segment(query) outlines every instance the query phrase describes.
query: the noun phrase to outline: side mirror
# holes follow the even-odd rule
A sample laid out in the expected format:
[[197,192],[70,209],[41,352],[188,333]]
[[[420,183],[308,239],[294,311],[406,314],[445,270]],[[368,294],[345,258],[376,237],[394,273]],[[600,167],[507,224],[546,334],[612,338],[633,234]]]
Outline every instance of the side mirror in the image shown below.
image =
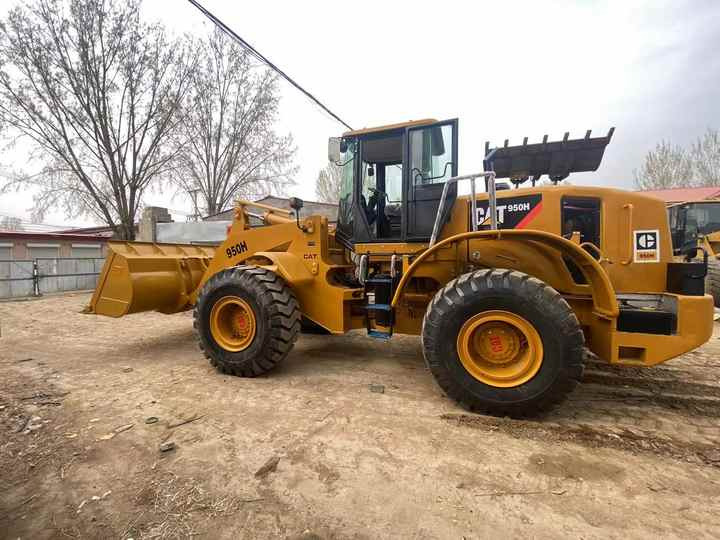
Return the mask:
[[338,137],[331,137],[328,141],[328,160],[333,163],[340,163],[342,156],[342,152],[341,143],[342,139]]
[[296,211],[296,212],[300,210],[303,206],[304,204],[302,199],[296,197],[292,197],[288,200],[290,208]]
[[303,206],[303,200],[299,198],[295,197],[290,197],[288,201],[290,208],[295,211],[296,223],[299,230],[305,231],[305,227],[300,224],[300,210]]

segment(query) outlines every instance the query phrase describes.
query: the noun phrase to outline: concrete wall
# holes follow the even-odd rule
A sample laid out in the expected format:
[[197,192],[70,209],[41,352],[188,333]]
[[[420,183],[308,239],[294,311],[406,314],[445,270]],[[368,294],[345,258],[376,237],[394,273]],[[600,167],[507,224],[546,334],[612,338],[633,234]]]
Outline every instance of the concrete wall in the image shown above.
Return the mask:
[[168,223],[172,222],[171,216],[166,208],[150,206],[143,209],[142,215],[138,227],[137,241],[148,242],[154,242],[158,241],[157,236],[157,225],[161,223]]
[[163,243],[211,244],[216,245],[221,243],[225,240],[227,232],[227,227],[231,225],[232,221],[203,221],[199,222],[188,222],[158,223],[156,226],[156,242]]

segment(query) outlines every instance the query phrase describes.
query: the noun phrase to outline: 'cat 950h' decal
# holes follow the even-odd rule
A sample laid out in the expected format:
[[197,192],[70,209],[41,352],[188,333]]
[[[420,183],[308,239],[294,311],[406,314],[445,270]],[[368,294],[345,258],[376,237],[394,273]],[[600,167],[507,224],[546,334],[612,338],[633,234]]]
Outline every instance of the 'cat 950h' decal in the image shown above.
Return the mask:
[[247,251],[247,245],[245,241],[243,241],[230,246],[226,250],[226,254],[228,258],[232,258],[243,253]]
[[[523,196],[502,198],[497,200],[497,218],[498,228],[503,229],[519,229],[527,227],[532,220],[539,214],[542,208],[542,196],[538,194]],[[476,202],[477,220],[479,230],[485,230],[490,228],[489,202],[486,200]],[[471,216],[471,204],[468,200],[468,215]],[[472,221],[470,221],[468,230],[472,230]]]

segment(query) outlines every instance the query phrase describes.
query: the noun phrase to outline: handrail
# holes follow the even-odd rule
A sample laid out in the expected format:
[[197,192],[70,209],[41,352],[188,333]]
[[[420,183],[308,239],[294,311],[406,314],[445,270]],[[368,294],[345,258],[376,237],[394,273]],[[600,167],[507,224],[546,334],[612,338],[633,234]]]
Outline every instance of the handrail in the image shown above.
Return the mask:
[[447,180],[444,185],[437,214],[435,220],[431,237],[428,247],[432,247],[436,243],[446,202],[449,185],[464,180],[470,180],[472,196],[471,197],[471,222],[473,231],[478,231],[476,200],[475,180],[478,178],[487,178],[489,202],[489,208],[491,224],[491,230],[497,230],[497,224],[496,194],[495,185],[495,172],[491,170],[473,174],[454,177]]
[[628,210],[628,219],[626,239],[628,248],[627,251],[627,259],[621,261],[621,265],[627,265],[633,262],[634,257],[633,230],[633,211],[634,207],[632,203],[629,203],[622,206],[623,210]]

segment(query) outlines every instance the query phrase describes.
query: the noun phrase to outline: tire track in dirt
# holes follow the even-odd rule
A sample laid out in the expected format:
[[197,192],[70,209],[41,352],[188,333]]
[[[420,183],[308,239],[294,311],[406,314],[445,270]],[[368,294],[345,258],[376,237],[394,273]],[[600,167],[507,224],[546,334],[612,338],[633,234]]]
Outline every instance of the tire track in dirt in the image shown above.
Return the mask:
[[570,442],[588,447],[606,448],[640,454],[650,454],[720,468],[720,451],[715,441],[720,438],[720,385],[711,384],[717,379],[699,365],[685,365],[681,367],[630,368],[605,364],[588,355],[586,369],[581,384],[570,397],[567,403],[536,420],[518,420],[469,414],[445,414],[440,417],[459,426],[492,431],[500,431],[515,438],[561,443]]
[[712,398],[697,397],[671,394],[661,394],[644,391],[634,391],[612,387],[592,386],[588,385],[584,390],[577,393],[569,399],[574,402],[609,402],[619,404],[640,406],[644,404],[653,405],[662,409],[686,416],[700,416],[708,418],[720,418],[720,400]]
[[619,427],[614,428],[593,426],[585,424],[565,425],[549,422],[508,419],[469,414],[448,413],[440,416],[442,420],[462,427],[492,431],[500,431],[517,439],[528,439],[556,443],[569,442],[592,448],[605,448],[640,454],[651,454],[683,461],[720,468],[720,453],[715,445],[681,441],[644,430]]
[[609,386],[627,386],[646,390],[654,393],[665,392],[670,392],[685,396],[696,397],[709,397],[720,398],[720,386],[691,382],[687,382],[677,379],[662,379],[656,378],[615,375],[598,371],[586,371],[583,377],[582,382],[586,384],[593,384]]

